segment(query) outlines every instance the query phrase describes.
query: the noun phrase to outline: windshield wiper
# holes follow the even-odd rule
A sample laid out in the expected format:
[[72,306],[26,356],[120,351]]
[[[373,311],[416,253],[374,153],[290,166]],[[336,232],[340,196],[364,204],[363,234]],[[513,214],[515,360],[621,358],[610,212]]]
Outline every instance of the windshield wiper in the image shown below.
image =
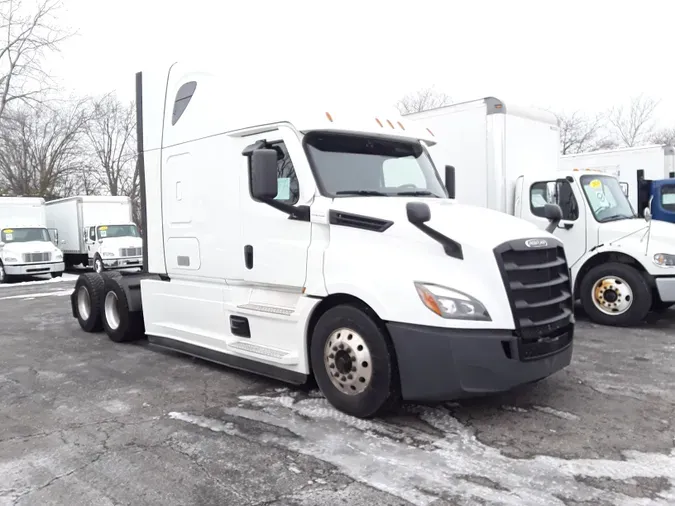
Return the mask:
[[607,222],[616,221],[624,219],[630,219],[634,217],[630,217],[623,215],[616,214],[607,217],[601,220],[602,223]]
[[409,191],[397,192],[396,195],[403,196],[432,196],[436,198],[440,198],[439,196],[432,192],[427,190],[417,190],[415,191]]
[[390,196],[388,194],[373,190],[344,190],[342,191],[338,191],[334,194],[339,195],[351,195],[372,196]]

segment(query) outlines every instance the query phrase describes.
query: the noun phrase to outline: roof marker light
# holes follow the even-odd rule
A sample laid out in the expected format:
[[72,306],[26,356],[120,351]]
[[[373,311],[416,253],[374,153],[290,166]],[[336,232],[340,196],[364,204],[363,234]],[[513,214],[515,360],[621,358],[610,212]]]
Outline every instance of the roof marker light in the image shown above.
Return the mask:
[[333,119],[330,113],[329,112],[325,112],[325,114],[327,118],[330,122],[333,122]]
[[396,129],[395,128],[391,121],[387,119],[388,120],[386,120],[389,125],[392,129]]
[[427,129],[427,130],[431,135],[435,137],[435,136],[432,131],[428,128]]
[[399,121],[397,123],[402,130],[405,130],[405,128],[403,124]]
[[383,125],[381,121],[380,122],[379,118],[375,118],[380,127],[383,127]]

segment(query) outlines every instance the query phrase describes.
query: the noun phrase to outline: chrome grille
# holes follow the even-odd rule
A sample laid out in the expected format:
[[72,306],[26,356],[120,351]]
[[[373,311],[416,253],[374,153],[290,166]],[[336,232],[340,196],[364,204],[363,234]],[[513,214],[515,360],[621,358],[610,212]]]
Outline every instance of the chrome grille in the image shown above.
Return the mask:
[[26,263],[47,262],[51,261],[51,253],[48,252],[44,253],[39,252],[37,253],[23,253],[23,261]]
[[123,257],[128,257],[141,256],[142,254],[142,248],[138,247],[139,248],[121,248],[120,251],[120,256]]
[[562,244],[555,239],[545,239],[512,241],[498,246],[495,251],[511,306],[519,341],[519,355],[521,360],[535,359],[552,354],[564,348],[572,342],[573,334],[573,300],[569,269]]

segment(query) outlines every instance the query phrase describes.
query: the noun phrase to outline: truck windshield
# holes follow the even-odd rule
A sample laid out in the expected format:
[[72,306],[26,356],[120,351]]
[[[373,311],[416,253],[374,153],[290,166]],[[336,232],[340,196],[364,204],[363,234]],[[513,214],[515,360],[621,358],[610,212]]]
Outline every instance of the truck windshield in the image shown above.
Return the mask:
[[332,197],[356,195],[375,196],[421,196],[447,198],[447,193],[426,150],[419,142],[344,134],[315,132],[308,134],[305,138],[306,149],[311,166],[320,188],[325,195]]
[[665,185],[661,187],[661,205],[666,211],[675,212],[675,185]]
[[634,218],[635,214],[617,179],[611,176],[593,175],[583,175],[580,179],[585,195],[595,218],[599,222],[604,222]]
[[125,237],[138,237],[138,231],[136,225],[108,225],[104,226],[100,226],[97,228],[97,232],[100,239],[106,238]]
[[7,243],[28,242],[34,241],[43,242],[48,242],[51,240],[47,229],[43,228],[15,228],[11,229],[3,229],[0,235],[1,242]]

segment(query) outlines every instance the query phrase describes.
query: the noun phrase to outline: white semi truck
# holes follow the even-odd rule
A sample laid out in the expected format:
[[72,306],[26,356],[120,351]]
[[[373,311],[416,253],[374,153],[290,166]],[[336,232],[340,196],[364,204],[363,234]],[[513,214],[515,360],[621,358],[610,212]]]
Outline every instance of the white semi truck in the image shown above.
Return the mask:
[[45,202],[43,198],[27,197],[0,197],[0,283],[4,283],[13,276],[29,276],[49,274],[54,278],[62,276],[64,269],[63,255],[61,250],[53,244],[59,240],[56,231],[47,230],[45,215]]
[[131,198],[125,196],[77,196],[46,202],[46,218],[49,226],[58,230],[61,248],[64,253],[65,265],[69,267],[80,265],[93,267],[99,273],[106,269],[125,269],[142,267],[142,241],[137,226],[133,223]]
[[437,164],[448,164],[456,168],[456,200],[463,203],[480,205],[527,220],[543,228],[549,223],[544,216],[545,204],[558,203],[564,215],[553,234],[564,242],[567,259],[570,265],[575,299],[580,299],[586,312],[593,321],[608,325],[637,325],[651,310],[662,311],[675,303],[675,225],[656,221],[649,223],[635,215],[615,176],[601,172],[558,170],[560,135],[556,116],[545,111],[508,105],[491,97],[408,115],[407,119],[425,125],[438,143],[430,147],[431,156]]
[[[434,401],[502,391],[547,377],[571,363],[574,323],[567,263],[561,241],[536,226],[505,214],[452,202],[425,148],[435,142],[427,131],[399,118],[319,110],[276,113],[262,101],[272,91],[251,93],[248,103],[241,96],[224,94],[230,80],[176,63],[159,73],[137,73],[138,164],[141,176],[144,249],[144,273],[87,273],[79,277],[71,298],[72,312],[84,331],[104,330],[113,342],[130,341],[147,335],[149,343],[300,385],[313,375],[326,398],[338,409],[359,417],[369,417],[402,399]],[[559,207],[545,206],[554,227],[560,217]],[[226,105],[229,95],[233,99],[240,116]]]

